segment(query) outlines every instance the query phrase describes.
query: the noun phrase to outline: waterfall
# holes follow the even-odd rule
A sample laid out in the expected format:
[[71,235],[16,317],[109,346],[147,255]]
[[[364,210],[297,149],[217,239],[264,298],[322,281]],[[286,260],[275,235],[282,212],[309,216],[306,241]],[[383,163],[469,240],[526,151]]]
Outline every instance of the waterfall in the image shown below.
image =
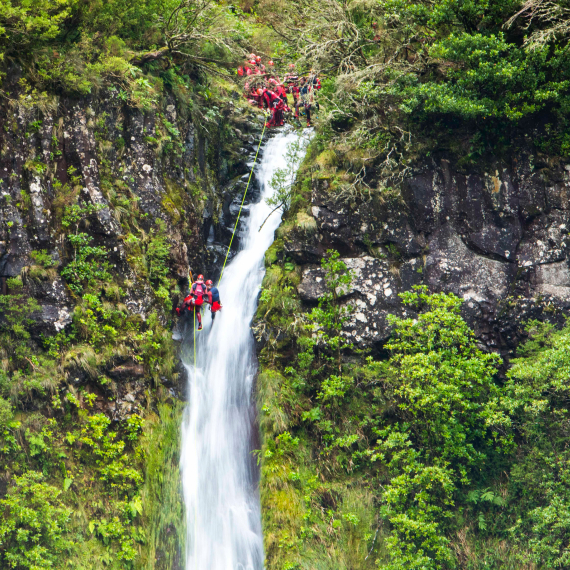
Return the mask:
[[240,250],[226,267],[219,288],[223,307],[213,325],[206,310],[203,331],[196,333],[196,361],[193,365],[194,335],[192,329],[185,335],[188,355],[186,365],[189,381],[189,400],[182,429],[181,467],[187,518],[186,570],[262,570],[264,559],[256,461],[251,452],[256,446],[255,407],[252,395],[252,385],[255,373],[254,342],[250,326],[256,307],[257,299],[264,273],[263,255],[273,241],[274,233],[280,222],[280,214],[276,211],[259,231],[261,225],[271,210],[264,200],[273,193],[268,183],[277,169],[286,167],[286,147],[300,136],[293,131],[285,130],[268,139],[256,172],[260,186],[261,200],[249,208],[249,215],[240,221]]

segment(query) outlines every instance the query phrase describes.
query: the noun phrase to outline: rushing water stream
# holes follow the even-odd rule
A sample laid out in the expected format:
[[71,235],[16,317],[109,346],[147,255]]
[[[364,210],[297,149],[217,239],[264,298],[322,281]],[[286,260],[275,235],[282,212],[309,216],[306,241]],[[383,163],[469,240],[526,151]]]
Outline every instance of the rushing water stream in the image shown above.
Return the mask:
[[269,183],[275,171],[286,166],[285,156],[288,145],[299,137],[289,130],[277,134],[266,143],[256,172],[261,188],[261,200],[249,208],[249,215],[240,221],[240,251],[227,265],[219,288],[223,307],[212,328],[209,314],[204,319],[204,330],[196,334],[196,365],[192,365],[194,340],[192,330],[187,334],[186,342],[190,344],[190,362],[186,364],[189,378],[189,402],[183,425],[181,463],[187,519],[186,570],[262,570],[264,563],[257,467],[251,452],[255,444],[255,408],[252,396],[252,384],[255,373],[254,344],[250,324],[256,309],[257,297],[264,274],[263,258],[274,237],[274,233],[280,222],[278,211],[259,229],[271,209],[263,200],[272,194]]

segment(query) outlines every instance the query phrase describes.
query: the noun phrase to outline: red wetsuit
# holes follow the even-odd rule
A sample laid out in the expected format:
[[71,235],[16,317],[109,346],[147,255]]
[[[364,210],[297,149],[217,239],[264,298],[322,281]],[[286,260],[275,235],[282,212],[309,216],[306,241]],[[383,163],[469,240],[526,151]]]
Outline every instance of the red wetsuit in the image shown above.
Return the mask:
[[298,119],[299,117],[298,105],[300,94],[300,90],[297,84],[291,84],[289,88],[290,91],[293,95],[294,104],[295,108],[295,118]]
[[276,89],[275,90],[276,94],[282,99],[286,106],[287,104],[287,92],[286,88],[282,85],[278,85]]
[[181,309],[177,308],[176,313],[181,316],[195,312],[199,325],[200,330],[202,326],[200,307],[203,305],[204,299],[204,295],[206,295],[206,287],[204,283],[197,282],[192,285],[189,295],[185,298]]
[[222,306],[220,299],[219,291],[216,287],[212,287],[207,291],[206,296],[206,301],[210,304],[212,316],[212,320],[214,320],[216,312],[220,310]]
[[262,96],[263,105],[272,111],[272,116],[266,124],[267,127],[281,126],[284,124],[283,111],[289,109],[287,105],[283,101],[275,92],[265,89]]

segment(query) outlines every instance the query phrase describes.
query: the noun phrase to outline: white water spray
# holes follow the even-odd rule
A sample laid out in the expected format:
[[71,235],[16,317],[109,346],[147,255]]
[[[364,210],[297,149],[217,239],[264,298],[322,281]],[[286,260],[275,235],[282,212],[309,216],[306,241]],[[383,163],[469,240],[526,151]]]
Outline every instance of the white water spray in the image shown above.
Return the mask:
[[[252,398],[252,384],[255,373],[254,346],[250,324],[256,308],[258,294],[264,274],[263,260],[265,252],[272,242],[281,217],[277,211],[259,228],[271,210],[264,200],[272,194],[269,182],[277,169],[287,167],[285,157],[287,146],[298,138],[297,133],[279,132],[266,145],[256,174],[261,185],[261,201],[250,208],[249,216],[240,222],[240,251],[227,265],[219,288],[224,310],[217,314],[213,328],[207,315],[204,330],[196,333],[196,365],[186,363],[189,379],[189,401],[183,426],[181,460],[184,497],[187,515],[187,537],[186,570],[262,570],[264,563],[257,467],[251,452],[255,444],[255,409]],[[186,342],[190,344],[190,360],[193,356],[193,331],[189,331]]]

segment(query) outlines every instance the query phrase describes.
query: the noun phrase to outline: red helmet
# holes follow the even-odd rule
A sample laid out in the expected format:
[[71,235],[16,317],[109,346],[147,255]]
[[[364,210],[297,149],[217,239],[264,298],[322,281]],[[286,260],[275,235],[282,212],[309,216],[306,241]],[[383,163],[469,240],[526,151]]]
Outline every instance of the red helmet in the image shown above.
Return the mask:
[[249,56],[250,59],[253,59],[257,56],[253,53],[250,53]]
[[263,95],[263,89],[259,88],[257,89],[257,93],[259,96]]
[[271,59],[268,63],[269,66],[274,66],[274,63]]
[[205,283],[206,286],[211,287],[213,286],[213,281],[209,279]]
[[249,61],[249,63],[255,66],[257,63],[257,62],[254,57],[253,59]]
[[204,276],[201,274],[199,274],[197,278],[197,282],[203,282],[204,280]]
[[260,56],[256,56],[255,59],[257,63],[261,62],[261,58]]

